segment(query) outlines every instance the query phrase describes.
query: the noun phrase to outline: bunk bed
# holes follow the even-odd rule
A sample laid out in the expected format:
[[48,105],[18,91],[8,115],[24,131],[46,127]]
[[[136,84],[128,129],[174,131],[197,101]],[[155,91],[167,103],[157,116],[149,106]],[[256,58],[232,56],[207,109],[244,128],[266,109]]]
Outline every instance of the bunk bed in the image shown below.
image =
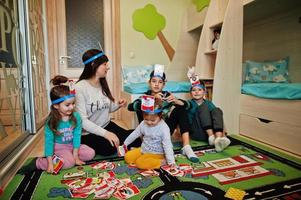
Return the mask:
[[[299,142],[301,141],[301,98],[297,99],[270,99],[242,93],[240,99],[240,116],[239,120],[240,128],[240,134],[285,150],[294,153],[301,155],[301,151]],[[261,86],[262,90],[269,90],[264,88],[262,84],[252,84],[256,87]],[[296,91],[301,95],[301,84],[297,84],[299,88]],[[277,86],[283,89],[284,86]]]
[[300,58],[301,48],[293,44],[301,39],[300,34],[301,30],[300,26],[296,26],[297,20],[301,11],[301,5],[299,1],[284,1],[258,0],[244,6],[244,30],[243,53],[244,68],[243,73],[244,80],[241,89],[240,103],[239,130],[240,134],[301,156],[301,149],[299,143],[301,139],[301,73],[300,68],[301,62]]

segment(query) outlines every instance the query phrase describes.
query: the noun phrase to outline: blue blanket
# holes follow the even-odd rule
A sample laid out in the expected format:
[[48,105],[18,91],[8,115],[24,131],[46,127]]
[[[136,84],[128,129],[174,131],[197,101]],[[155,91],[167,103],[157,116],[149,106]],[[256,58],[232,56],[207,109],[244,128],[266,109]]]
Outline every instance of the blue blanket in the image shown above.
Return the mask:
[[293,100],[301,99],[301,83],[253,83],[251,84],[243,84],[241,91],[243,94],[247,94],[262,98],[277,99],[295,99]]

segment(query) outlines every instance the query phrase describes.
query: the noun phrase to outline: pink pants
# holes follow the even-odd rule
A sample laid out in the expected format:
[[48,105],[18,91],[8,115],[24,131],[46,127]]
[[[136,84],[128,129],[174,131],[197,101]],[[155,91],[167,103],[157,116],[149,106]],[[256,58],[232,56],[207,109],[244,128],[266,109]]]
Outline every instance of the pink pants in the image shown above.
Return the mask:
[[[73,154],[73,144],[59,144],[55,143],[54,148],[54,154],[58,156],[64,160],[63,169],[70,168],[74,166],[75,166],[75,160]],[[87,145],[81,144],[78,151],[79,159],[83,161],[88,161],[93,159],[95,155],[95,151]],[[47,170],[48,166],[48,163],[47,158],[38,158],[36,161],[36,165],[37,169],[46,170]]]

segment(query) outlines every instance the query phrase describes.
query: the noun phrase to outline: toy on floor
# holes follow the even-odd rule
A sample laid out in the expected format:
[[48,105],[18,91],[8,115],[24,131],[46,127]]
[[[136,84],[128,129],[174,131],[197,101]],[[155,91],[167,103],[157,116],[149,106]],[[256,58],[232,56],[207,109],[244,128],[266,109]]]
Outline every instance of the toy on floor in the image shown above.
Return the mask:
[[62,168],[64,163],[63,159],[57,156],[58,155],[53,155],[52,159],[53,165],[53,172],[54,174],[58,174],[58,173],[61,169]]
[[225,197],[235,200],[242,200],[246,193],[245,191],[239,189],[233,188],[228,188],[230,189],[226,192]]

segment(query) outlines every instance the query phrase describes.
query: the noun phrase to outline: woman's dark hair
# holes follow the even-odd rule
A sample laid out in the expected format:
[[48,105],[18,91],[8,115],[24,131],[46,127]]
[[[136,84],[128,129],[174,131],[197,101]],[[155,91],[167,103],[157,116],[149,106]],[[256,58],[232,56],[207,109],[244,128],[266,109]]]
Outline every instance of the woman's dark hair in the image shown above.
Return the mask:
[[[78,82],[84,79],[88,79],[94,76],[95,75],[97,70],[100,65],[109,61],[108,57],[105,55],[103,55],[86,64],[85,65],[84,69],[77,82]],[[109,98],[110,100],[114,102],[114,99],[109,88],[106,78],[104,77],[105,78],[100,78],[99,81],[102,88],[103,94]],[[82,59],[83,62],[87,61],[87,60],[96,55],[100,53],[102,53],[103,52],[97,49],[90,49],[83,54]]]
[[[53,101],[70,94],[70,91],[69,86],[65,85],[62,85],[68,81],[68,77],[58,75],[49,81],[53,84],[53,88],[50,91],[50,97],[51,101]],[[59,112],[54,106],[55,104],[53,105],[51,105],[51,109],[49,114],[48,117],[48,125],[51,130],[56,134],[58,135],[60,134],[57,130],[58,124],[61,119],[61,116]],[[73,114],[70,117],[71,122],[74,128],[77,122],[77,121]],[[58,103],[59,104],[62,102]]]
[[[148,80],[151,80],[154,76],[154,69],[150,74],[150,79]],[[163,77],[161,77],[164,82],[166,80],[166,76],[164,72],[163,73]]]

